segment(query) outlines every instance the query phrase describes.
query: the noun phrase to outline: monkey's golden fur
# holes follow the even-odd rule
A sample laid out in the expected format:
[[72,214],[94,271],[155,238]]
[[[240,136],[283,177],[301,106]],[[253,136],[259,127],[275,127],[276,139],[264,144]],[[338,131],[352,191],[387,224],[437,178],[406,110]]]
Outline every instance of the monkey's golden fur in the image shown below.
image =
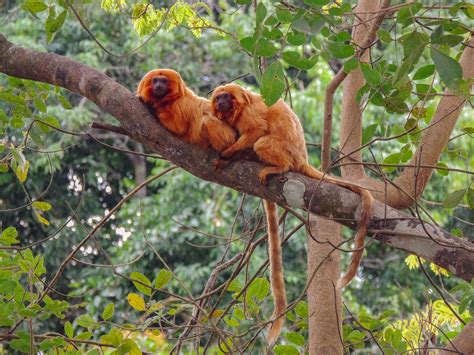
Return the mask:
[[[237,141],[221,153],[222,157],[227,158],[239,151],[248,148],[253,148],[259,158],[266,166],[260,173],[260,179],[262,183],[266,183],[267,177],[272,174],[279,174],[291,170],[315,179],[322,180],[347,188],[361,195],[362,203],[362,213],[359,223],[359,228],[355,237],[355,249],[351,263],[346,273],[338,282],[338,289],[346,286],[355,276],[363,254],[364,240],[372,214],[373,197],[367,190],[357,185],[325,175],[308,163],[308,155],[302,126],[296,114],[281,99],[271,107],[267,107],[260,95],[256,95],[236,84],[228,84],[215,89],[211,99],[213,111],[216,116],[238,131],[239,137]],[[271,263],[271,277],[275,306],[274,317],[286,310],[286,300],[281,262],[281,250],[280,246],[270,253]],[[270,214],[267,208],[267,217],[269,221],[269,230],[275,230],[276,236],[269,232],[269,240],[272,249],[275,243],[279,244],[277,219],[271,221]],[[269,333],[269,340],[271,344],[279,336],[284,320],[283,316],[273,323]],[[225,112],[220,112],[218,106],[218,99],[225,96],[226,100],[230,96],[229,108],[225,105]],[[272,204],[267,201],[266,205]]]
[[[147,73],[140,82],[137,91],[137,96],[154,111],[154,115],[161,123],[167,129],[188,143],[196,144],[204,148],[211,146],[219,152],[233,144],[236,138],[236,134],[234,130],[213,115],[209,100],[196,96],[185,84],[180,75],[176,71],[169,69],[156,69]],[[156,97],[153,92],[152,80],[156,77],[166,77],[168,80],[168,91],[166,95],[162,97]]]

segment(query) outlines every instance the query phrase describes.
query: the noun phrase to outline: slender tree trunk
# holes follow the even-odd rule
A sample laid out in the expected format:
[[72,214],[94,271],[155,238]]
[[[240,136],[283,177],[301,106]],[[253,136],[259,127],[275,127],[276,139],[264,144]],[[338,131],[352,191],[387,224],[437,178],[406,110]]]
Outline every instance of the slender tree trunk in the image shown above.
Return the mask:
[[[343,354],[343,347],[341,331],[342,327],[342,301],[340,292],[335,292],[335,286],[340,275],[340,251],[334,248],[333,245],[338,245],[342,242],[341,225],[333,221],[310,215],[310,232],[318,241],[314,241],[310,236],[308,240],[308,279],[318,269],[314,279],[308,289],[309,319],[309,354]],[[343,153],[353,151],[360,147],[362,132],[362,111],[356,100],[357,91],[366,83],[359,69],[349,74],[343,83],[343,97],[341,119],[340,144]],[[371,25],[371,21],[365,22],[369,17],[369,12],[379,9],[379,1],[369,0],[361,0],[354,11],[367,13],[357,17],[352,35],[355,43],[359,43],[364,40]],[[350,165],[342,171],[344,178],[354,181],[365,177],[363,165]],[[329,158],[323,155],[322,170],[327,169],[330,164]],[[362,161],[360,151],[351,156],[358,161]],[[368,61],[370,57],[368,50],[360,60]]]
[[341,310],[342,306],[340,292],[335,293],[335,286],[340,275],[340,252],[331,245],[328,241],[336,245],[340,243],[341,239],[341,225],[331,220],[320,218],[314,215],[310,215],[309,226],[311,234],[308,238],[308,262],[307,271],[309,279],[316,272],[315,276],[310,284],[308,288],[309,326],[309,354],[342,354],[343,350],[342,341],[340,340],[342,316]]

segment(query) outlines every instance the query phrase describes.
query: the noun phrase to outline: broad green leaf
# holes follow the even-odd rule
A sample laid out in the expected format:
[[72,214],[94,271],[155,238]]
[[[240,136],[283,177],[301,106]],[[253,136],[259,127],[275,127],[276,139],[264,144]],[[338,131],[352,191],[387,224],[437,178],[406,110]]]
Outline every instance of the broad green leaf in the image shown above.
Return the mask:
[[305,43],[306,41],[306,37],[303,32],[293,31],[292,32],[288,34],[287,39],[288,43],[292,44],[293,45],[301,45]]
[[304,319],[307,319],[308,317],[308,307],[306,302],[304,301],[299,301],[295,308],[295,311],[298,316]]
[[260,38],[257,42],[255,48],[255,52],[258,56],[269,57],[274,55],[277,51],[277,49],[271,42],[264,38]]
[[236,3],[239,5],[247,5],[252,3],[252,0],[236,0]]
[[329,42],[327,45],[329,52],[335,57],[339,59],[342,59],[350,57],[354,55],[355,51],[353,46],[348,44],[337,42]]
[[429,64],[418,69],[416,72],[413,77],[413,80],[421,80],[429,77],[433,74],[435,70],[435,66],[433,64]]
[[160,289],[164,287],[171,281],[172,277],[173,276],[171,271],[165,269],[161,269],[158,273],[156,277],[154,282],[154,286],[156,289]]
[[237,279],[235,279],[231,281],[227,288],[227,291],[234,292],[239,292],[243,287],[242,283]]
[[2,163],[4,162],[0,163],[0,173],[4,173],[8,172],[9,168],[7,163]]
[[295,332],[289,332],[285,334],[285,338],[290,342],[300,346],[304,346],[305,342],[305,340],[303,336],[299,333]]
[[263,2],[259,2],[257,6],[256,13],[256,21],[257,25],[261,23],[265,18],[267,14],[267,10]]
[[18,235],[18,232],[15,227],[6,227],[8,228],[4,229],[1,235],[2,238],[7,238],[16,239]]
[[413,18],[416,14],[418,12],[422,9],[422,4],[417,2],[415,2],[409,6],[403,7],[398,11],[397,18],[398,22],[404,24],[402,25],[407,25],[413,22]]
[[378,71],[372,68],[369,64],[365,63],[360,63],[361,70],[364,76],[364,77],[368,83],[375,86],[381,83],[381,77]]
[[446,85],[450,89],[454,91],[458,88],[458,84],[462,78],[463,72],[461,67],[458,62],[447,55],[441,52],[433,47],[431,47],[431,58],[432,58],[436,68],[436,70],[439,74],[441,79]]
[[29,11],[34,14],[37,13],[44,11],[48,9],[48,5],[41,1],[36,1],[32,0],[34,1],[26,1],[22,6],[23,9]]
[[290,10],[277,7],[276,12],[277,19],[282,23],[290,23],[292,20],[293,16]]
[[76,320],[77,325],[87,328],[91,328],[95,326],[96,326],[97,323],[94,320],[90,315],[85,314],[78,317]]
[[[152,291],[151,289],[151,281],[144,275],[138,272],[132,272],[130,276],[133,282],[134,286],[138,289],[137,290],[146,295],[150,296]],[[139,281],[141,282],[137,282],[133,281],[134,280]]]
[[68,321],[67,321],[64,326],[64,330],[65,334],[68,338],[73,338],[74,334],[74,332],[72,324]]
[[300,353],[297,348],[292,345],[278,345],[273,348],[275,355],[299,355]]
[[130,305],[135,309],[139,311],[144,311],[145,309],[145,302],[143,298],[139,295],[135,293],[129,293],[127,297],[127,300]]
[[266,69],[262,76],[262,85],[260,89],[261,94],[267,106],[270,106],[277,102],[278,100],[284,92],[286,86],[282,64],[278,61],[275,61]]
[[252,281],[247,290],[247,298],[255,297],[259,300],[263,300],[268,294],[270,289],[270,285],[267,279],[263,278],[256,278],[256,279]]
[[[383,161],[384,164],[399,164],[400,162],[401,157],[401,153],[393,153],[385,158]],[[392,167],[388,166],[389,167],[384,167],[384,170],[388,172],[391,172],[396,170],[396,167]]]
[[244,49],[252,53],[253,53],[255,49],[256,41],[254,37],[253,36],[251,37],[246,37],[241,39],[240,42],[240,43]]
[[387,97],[389,98],[384,98],[384,105],[387,109],[388,110],[395,113],[400,113],[400,114],[408,112],[409,110],[408,106],[405,101],[397,98]]
[[359,66],[359,62],[357,58],[352,58],[350,59],[344,63],[344,67],[343,67],[345,72],[348,73],[349,73],[353,70],[354,70]]
[[404,57],[402,62],[400,66],[394,75],[393,82],[394,87],[408,74],[409,74],[418,61],[422,54],[429,40],[427,35],[423,33],[415,32],[411,32],[400,39],[403,47],[404,53]]
[[104,309],[102,313],[102,319],[107,320],[111,318],[112,317],[114,313],[115,307],[113,303],[109,303]]
[[[440,169],[436,169],[436,171],[439,175],[443,176],[447,176],[449,174],[449,170]],[[442,168],[448,168],[448,165],[444,163],[440,162],[439,162],[435,165]]]
[[368,126],[363,130],[362,137],[362,144],[364,144],[370,141],[373,137],[378,126],[378,124],[373,124]]
[[390,33],[388,31],[381,29],[380,28],[377,32],[377,34],[380,40],[385,43],[390,43],[394,40],[391,37]]
[[100,338],[103,343],[112,345],[118,347],[122,341],[123,340],[123,336],[121,332],[116,328],[112,328],[109,332],[108,334],[104,335]]
[[446,196],[444,201],[443,204],[445,208],[453,208],[457,206],[462,200],[466,193],[468,189],[461,189],[450,193]]

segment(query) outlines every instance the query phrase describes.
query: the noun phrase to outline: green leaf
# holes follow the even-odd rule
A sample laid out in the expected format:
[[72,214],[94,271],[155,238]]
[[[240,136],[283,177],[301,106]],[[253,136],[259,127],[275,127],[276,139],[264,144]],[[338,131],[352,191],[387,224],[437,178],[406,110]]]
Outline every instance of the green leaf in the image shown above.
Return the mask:
[[394,75],[393,80],[393,85],[396,86],[411,71],[418,61],[422,54],[429,40],[427,35],[423,33],[416,32],[412,32],[407,35],[403,36],[400,40],[402,43],[404,51],[404,58],[400,66]]
[[407,105],[405,101],[397,98],[388,97],[390,98],[385,98],[383,99],[384,103],[384,105],[389,111],[397,113],[405,113],[409,111],[408,105]]
[[295,311],[298,316],[304,319],[307,319],[308,317],[308,307],[306,302],[304,301],[299,301],[295,308]]
[[247,298],[250,299],[253,297],[257,298],[258,300],[262,300],[269,294],[270,286],[270,285],[267,279],[263,278],[255,278],[249,286],[247,290]]
[[339,59],[342,59],[350,57],[354,55],[355,51],[353,46],[348,44],[337,42],[329,42],[327,46],[330,53],[335,57]]
[[158,273],[156,277],[154,282],[154,286],[156,289],[160,289],[164,287],[171,281],[172,277],[173,276],[171,271],[165,269],[161,269]]
[[4,173],[8,172],[9,168],[7,163],[2,163],[4,162],[0,163],[0,173]]
[[297,348],[291,345],[278,345],[274,347],[273,352],[274,350],[275,355],[299,355],[300,353]]
[[[383,161],[384,164],[399,164],[400,162],[401,157],[401,153],[393,153],[385,158]],[[384,167],[384,170],[388,172],[391,172],[396,170],[396,167]]]
[[78,317],[76,320],[77,325],[81,326],[85,328],[90,328],[94,327],[97,323],[94,320],[90,315],[85,314]]
[[236,3],[239,5],[247,5],[252,3],[252,0],[236,0]]
[[359,61],[356,57],[350,59],[344,63],[344,70],[346,73],[350,73],[351,71],[356,69],[359,65]]
[[418,12],[422,9],[422,4],[416,2],[408,6],[402,8],[398,11],[397,18],[397,22],[398,22],[406,26],[407,25],[413,22],[413,18],[416,14]]
[[468,189],[461,189],[450,193],[447,195],[443,203],[443,204],[445,208],[453,208],[457,206],[462,200],[466,193]]
[[73,107],[67,99],[62,95],[58,95],[57,97],[62,107],[67,110],[71,110]]
[[371,125],[370,125],[363,130],[362,137],[362,144],[364,144],[370,141],[372,137],[373,137],[378,126],[378,124],[373,124]]
[[15,227],[8,227],[2,232],[1,237],[3,238],[7,238],[16,239],[18,235],[18,233]]
[[264,38],[260,38],[256,43],[255,52],[258,56],[269,57],[274,55],[277,51],[277,49],[271,42]]
[[289,332],[285,334],[285,337],[288,341],[300,346],[304,346],[305,342],[305,340],[303,336],[299,333],[295,332]]
[[[138,272],[132,272],[130,276],[132,280],[134,285],[137,289],[139,291],[144,294],[149,296],[151,295],[151,281],[144,275]],[[141,282],[136,282],[133,280],[139,281]]]
[[293,45],[301,45],[305,43],[306,41],[306,36],[301,32],[296,31],[292,31],[292,32],[288,34],[287,39],[288,43],[292,44]]
[[257,6],[256,13],[256,21],[257,25],[261,23],[265,18],[267,14],[267,10],[263,2],[259,2]]
[[229,284],[227,288],[227,291],[234,292],[239,292],[243,287],[241,283],[238,279],[233,279]]
[[254,37],[253,36],[251,37],[246,37],[241,39],[240,42],[240,43],[244,49],[252,53],[253,53],[255,49],[256,41]]
[[37,13],[44,11],[47,9],[48,9],[48,7],[44,2],[40,1],[36,1],[32,0],[34,1],[26,1],[22,6],[23,9],[29,11],[34,14]]
[[47,203],[48,202],[38,201],[34,201],[32,204],[32,206],[36,209],[43,211],[47,211],[51,209],[52,208],[51,204]]
[[393,40],[389,32],[382,29],[379,29],[377,32],[377,34],[380,40],[385,43],[391,43]]
[[270,106],[277,102],[280,97],[284,93],[286,85],[284,75],[283,66],[279,61],[275,61],[266,69],[262,76],[262,85],[260,89],[261,95],[267,106]]
[[450,89],[454,91],[457,89],[459,83],[462,78],[463,72],[461,67],[459,63],[455,60],[443,53],[436,49],[431,46],[431,58],[433,59],[436,69],[439,74],[441,79],[446,85]]
[[290,10],[281,8],[276,8],[276,16],[279,22],[280,21],[282,23],[289,23],[292,21],[293,17],[293,16]]
[[379,73],[379,72],[372,68],[369,64],[365,63],[360,63],[361,70],[364,76],[364,77],[368,83],[375,86],[381,83],[381,77]]
[[113,315],[114,313],[115,307],[113,303],[109,303],[104,309],[104,310],[102,313],[102,319],[106,320],[110,319]]
[[[436,171],[439,175],[443,176],[447,176],[449,174],[449,170],[440,169],[436,169]],[[448,168],[448,165],[444,163],[440,162],[439,161],[436,165],[439,167],[444,168]]]
[[139,295],[135,293],[129,293],[127,297],[127,300],[130,305],[135,309],[139,311],[144,311],[146,306],[145,303],[144,299]]
[[418,69],[414,75],[413,78],[413,80],[421,80],[429,77],[434,74],[435,69],[435,65],[431,64],[429,64]]
[[74,334],[74,332],[72,324],[68,321],[67,321],[64,326],[64,330],[65,334],[68,338],[73,338]]

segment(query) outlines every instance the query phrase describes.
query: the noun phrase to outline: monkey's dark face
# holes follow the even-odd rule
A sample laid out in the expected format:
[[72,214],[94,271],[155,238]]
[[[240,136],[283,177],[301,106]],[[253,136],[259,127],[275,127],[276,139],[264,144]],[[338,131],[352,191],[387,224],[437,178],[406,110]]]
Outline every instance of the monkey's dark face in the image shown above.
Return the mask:
[[169,86],[169,79],[165,76],[159,75],[161,76],[156,76],[151,79],[152,92],[154,97],[158,99],[160,99],[167,95],[170,89]]
[[232,101],[233,99],[232,95],[226,92],[224,92],[214,97],[216,110],[221,113],[227,113],[231,111],[233,107]]

